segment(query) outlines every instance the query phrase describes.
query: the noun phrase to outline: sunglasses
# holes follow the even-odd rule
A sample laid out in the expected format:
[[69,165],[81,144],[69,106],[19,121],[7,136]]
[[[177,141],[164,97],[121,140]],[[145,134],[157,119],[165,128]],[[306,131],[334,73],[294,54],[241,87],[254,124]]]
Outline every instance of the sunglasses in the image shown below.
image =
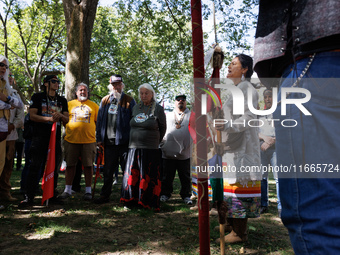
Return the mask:
[[9,77],[14,78],[14,75],[12,74],[10,74]]
[[58,80],[50,80],[51,83],[55,84],[56,83],[60,84],[60,81]]
[[6,67],[6,69],[10,68],[5,64],[1,62],[0,63],[0,67]]
[[179,102],[182,101],[186,101],[186,99],[184,98],[178,98],[175,100]]

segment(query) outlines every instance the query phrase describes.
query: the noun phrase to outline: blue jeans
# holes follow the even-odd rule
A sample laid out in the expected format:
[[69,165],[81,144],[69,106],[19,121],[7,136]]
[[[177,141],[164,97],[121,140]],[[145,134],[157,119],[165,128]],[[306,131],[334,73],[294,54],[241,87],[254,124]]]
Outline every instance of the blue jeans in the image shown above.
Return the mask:
[[[298,122],[298,126],[289,128],[282,126],[279,121],[275,122],[276,138],[276,147],[278,166],[295,166],[315,164],[326,164],[327,172],[331,164],[339,166],[340,140],[340,80],[335,78],[340,78],[340,52],[326,52],[317,54],[308,71],[298,86],[309,90],[311,94],[311,99],[303,105],[312,115],[307,117],[294,105],[287,105],[287,116],[281,115],[281,103],[274,113],[274,119],[293,119]],[[318,178],[306,178],[307,176],[298,172],[290,174],[289,178],[280,172],[279,175],[280,195],[282,206],[282,221],[288,230],[293,247],[296,254],[339,254],[340,250],[340,185],[339,172],[333,172],[335,178],[325,178],[321,173]],[[293,78],[299,76],[309,60],[307,58],[297,61],[296,70],[291,71],[292,66],[287,68],[284,77]],[[288,78],[282,82],[278,97],[280,100],[282,87],[292,87],[292,82]],[[288,96],[288,98],[304,98],[303,94],[295,93]],[[317,78],[328,78],[335,77],[331,79],[314,79]]]
[[[277,200],[277,207],[280,211],[281,205],[279,193],[278,172],[273,170],[277,169],[276,168],[277,164],[277,160],[275,148],[270,147],[265,151],[261,151],[261,162],[262,166],[267,166],[267,170],[269,165],[272,166],[274,178],[276,184]],[[261,206],[263,207],[267,207],[268,205],[268,171],[263,171],[262,170],[261,191]]]

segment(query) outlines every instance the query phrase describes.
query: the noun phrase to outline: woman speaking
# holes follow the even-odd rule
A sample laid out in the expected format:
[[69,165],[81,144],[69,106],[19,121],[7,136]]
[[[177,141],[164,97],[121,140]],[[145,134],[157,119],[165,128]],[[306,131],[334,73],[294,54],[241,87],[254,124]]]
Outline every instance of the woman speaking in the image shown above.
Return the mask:
[[[234,169],[237,171],[228,171],[224,172],[224,200],[227,204],[227,230],[232,231],[225,237],[225,241],[229,243],[242,242],[247,241],[247,219],[261,216],[260,215],[261,187],[260,154],[260,147],[258,135],[258,128],[249,126],[247,121],[257,119],[257,116],[250,111],[248,107],[248,96],[252,98],[253,107],[257,110],[258,102],[258,94],[252,85],[249,80],[253,72],[252,68],[253,64],[252,58],[244,54],[240,54],[234,58],[228,67],[228,73],[227,77],[242,91],[244,99],[244,114],[240,115],[233,115],[233,98],[231,94],[223,105],[223,109],[224,119],[230,120],[225,124],[219,124],[215,126],[217,130],[222,131],[222,141],[224,148],[222,159],[222,164],[230,169]],[[252,93],[247,93],[249,89]]]

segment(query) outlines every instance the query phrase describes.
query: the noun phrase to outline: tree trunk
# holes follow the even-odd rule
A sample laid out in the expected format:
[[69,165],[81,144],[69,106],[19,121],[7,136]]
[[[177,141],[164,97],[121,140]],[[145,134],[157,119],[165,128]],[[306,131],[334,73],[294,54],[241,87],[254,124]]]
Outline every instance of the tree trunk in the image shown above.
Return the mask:
[[63,0],[64,11],[66,27],[67,27],[67,45],[66,58],[65,79],[66,97],[69,101],[74,98],[74,90],[76,85],[81,82],[89,84],[89,59],[91,38],[98,2],[98,0]]

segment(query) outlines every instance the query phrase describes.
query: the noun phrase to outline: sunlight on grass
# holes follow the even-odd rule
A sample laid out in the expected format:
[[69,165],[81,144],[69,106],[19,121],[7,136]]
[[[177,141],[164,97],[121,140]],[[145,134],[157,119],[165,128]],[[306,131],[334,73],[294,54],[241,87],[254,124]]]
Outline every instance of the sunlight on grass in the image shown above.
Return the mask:
[[52,237],[57,233],[70,233],[74,231],[68,226],[58,224],[53,221],[48,221],[46,222],[42,220],[35,223],[31,223],[29,226],[34,232],[29,233],[24,236],[28,240],[36,240],[47,239]]

